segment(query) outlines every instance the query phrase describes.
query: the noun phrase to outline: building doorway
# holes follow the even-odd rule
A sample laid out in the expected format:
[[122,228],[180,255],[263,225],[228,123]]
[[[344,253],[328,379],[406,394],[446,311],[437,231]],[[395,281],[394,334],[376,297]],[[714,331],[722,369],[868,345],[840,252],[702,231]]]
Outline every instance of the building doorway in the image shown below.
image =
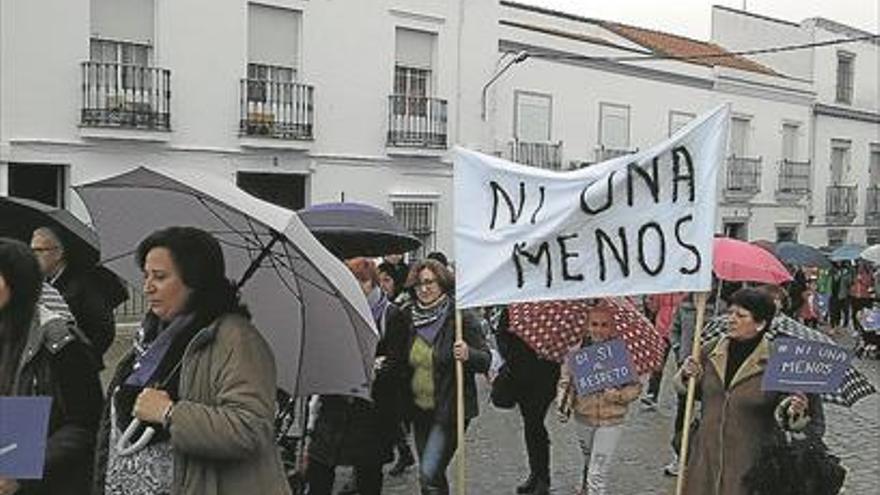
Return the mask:
[[306,193],[306,176],[298,174],[288,174],[253,172],[238,172],[236,178],[238,187],[254,196],[279,206],[295,211],[305,207]]

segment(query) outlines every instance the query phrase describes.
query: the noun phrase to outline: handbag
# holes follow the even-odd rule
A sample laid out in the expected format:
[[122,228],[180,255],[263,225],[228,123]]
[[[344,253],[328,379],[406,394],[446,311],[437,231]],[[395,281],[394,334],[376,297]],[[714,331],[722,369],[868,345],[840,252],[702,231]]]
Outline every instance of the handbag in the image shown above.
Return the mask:
[[749,495],[834,495],[839,493],[845,479],[847,470],[841,465],[839,457],[831,453],[825,444],[819,438],[794,439],[790,433],[780,433],[776,439],[764,446],[754,464],[744,476],[743,481]]
[[515,407],[517,403],[517,399],[516,386],[513,374],[508,363],[506,363],[501,366],[497,375],[492,382],[491,387],[490,399],[493,405],[501,409],[511,409]]

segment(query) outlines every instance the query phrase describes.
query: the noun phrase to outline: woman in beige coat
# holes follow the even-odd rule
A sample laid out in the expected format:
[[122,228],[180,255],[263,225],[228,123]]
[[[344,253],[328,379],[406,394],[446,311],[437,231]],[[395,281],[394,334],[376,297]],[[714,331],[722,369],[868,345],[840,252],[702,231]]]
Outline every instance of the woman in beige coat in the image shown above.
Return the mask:
[[762,391],[761,384],[770,350],[766,334],[776,311],[775,302],[765,291],[746,288],[733,293],[729,307],[730,329],[727,335],[703,348],[699,362],[688,356],[676,376],[676,385],[682,392],[689,376],[697,377],[698,394],[702,403],[702,414],[688,456],[685,491],[689,495],[747,495],[743,477],[757,460],[762,446],[773,439],[777,432],[777,419],[782,419],[779,426],[794,430],[801,430],[809,424],[807,396],[800,394],[789,395]]
[[234,286],[225,278],[223,254],[218,243],[209,233],[190,227],[173,227],[153,233],[138,245],[137,259],[145,274],[144,291],[150,308],[136,336],[135,348],[118,366],[110,388],[109,402],[99,435],[96,493],[135,495],[234,495],[250,493],[286,495],[290,493],[277,450],[274,444],[273,423],[275,408],[275,361],[271,350],[250,322],[247,310],[240,304]]

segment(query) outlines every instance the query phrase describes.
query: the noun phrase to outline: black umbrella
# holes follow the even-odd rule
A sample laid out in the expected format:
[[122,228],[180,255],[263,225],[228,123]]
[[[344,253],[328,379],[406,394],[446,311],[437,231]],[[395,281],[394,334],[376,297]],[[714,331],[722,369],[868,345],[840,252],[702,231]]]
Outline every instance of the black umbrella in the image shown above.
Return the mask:
[[380,256],[388,254],[401,254],[417,249],[421,246],[421,242],[402,227],[394,217],[376,207],[359,203],[325,203],[312,206],[298,212],[300,218],[310,231],[326,248],[337,256],[344,259],[362,256]]
[[0,197],[0,236],[14,238],[29,244],[34,229],[41,227],[50,227],[60,239],[65,248],[65,255],[69,264],[84,273],[92,283],[90,286],[100,289],[110,306],[114,308],[129,298],[124,282],[117,276],[102,266],[96,266],[100,257],[99,240],[96,232],[67,210],[24,198],[10,197]]
[[821,268],[830,268],[831,264],[827,256],[817,249],[810,246],[794,242],[781,242],[775,245],[775,255],[782,261],[787,264],[795,266],[805,266]]
[[98,237],[94,231],[66,209],[51,206],[32,200],[14,197],[0,197],[0,236],[10,237],[29,243],[33,231],[39,227],[50,227],[59,237],[65,247],[65,251],[70,263],[84,268],[92,266],[98,262],[100,253]]

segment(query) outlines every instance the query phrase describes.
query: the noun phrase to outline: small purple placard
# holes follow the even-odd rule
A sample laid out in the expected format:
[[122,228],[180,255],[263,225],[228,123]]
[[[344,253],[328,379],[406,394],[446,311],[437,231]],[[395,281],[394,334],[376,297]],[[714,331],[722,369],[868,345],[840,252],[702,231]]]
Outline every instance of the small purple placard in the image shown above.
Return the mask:
[[846,350],[836,345],[787,337],[778,337],[773,339],[770,356],[762,381],[762,389],[766,391],[800,392],[807,393],[833,393],[840,387],[846,371],[850,366],[851,354]]
[[48,425],[51,401],[51,397],[0,397],[0,477],[19,479],[39,479],[43,477]]
[[569,357],[569,365],[573,375],[576,391],[579,396],[587,395],[602,390],[623,385],[637,381],[638,379],[632,359],[622,339],[615,339],[591,345],[572,353]]
[[860,312],[859,317],[863,327],[867,331],[872,332],[876,332],[880,331],[880,309],[869,308],[871,309],[865,309]]

